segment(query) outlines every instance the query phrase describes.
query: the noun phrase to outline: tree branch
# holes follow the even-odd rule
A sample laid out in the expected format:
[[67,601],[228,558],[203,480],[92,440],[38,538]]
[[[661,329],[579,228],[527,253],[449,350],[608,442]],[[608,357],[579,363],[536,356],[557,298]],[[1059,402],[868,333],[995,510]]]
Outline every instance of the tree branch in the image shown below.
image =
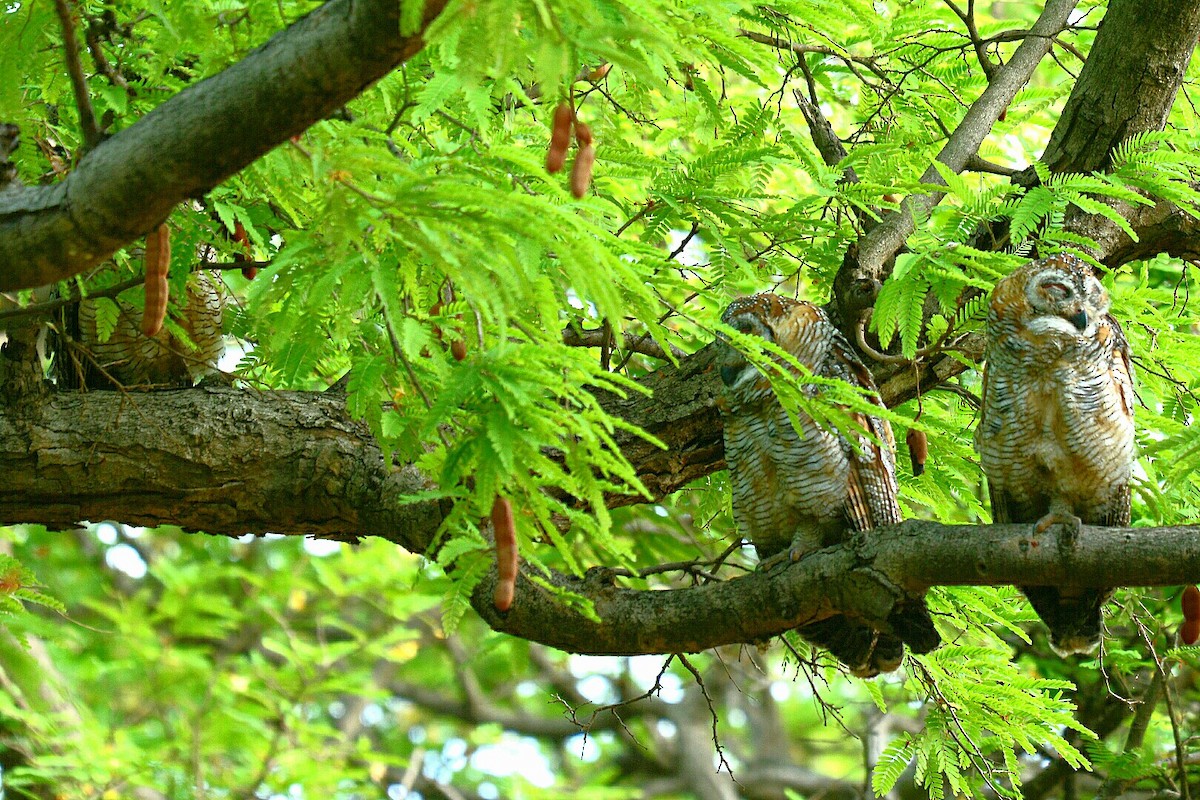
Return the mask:
[[[962,171],[976,154],[981,143],[1018,91],[1024,86],[1052,45],[1054,37],[1064,28],[1078,0],[1049,0],[1042,13],[1006,64],[996,70],[986,89],[971,106],[936,159],[956,173]],[[899,211],[890,214],[859,242],[857,270],[861,279],[881,280],[886,276],[885,265],[897,253],[913,230],[915,217],[924,215],[944,197],[939,191],[924,195],[915,195],[907,198]],[[922,176],[921,181],[928,184],[945,184],[932,165]]]
[[1200,32],[1200,3],[1171,0],[1114,0],[1109,5],[1090,52],[1047,145],[1042,159],[1053,172],[1084,173],[1108,168],[1113,149],[1135,133],[1162,129],[1180,88]]
[[0,291],[39,286],[69,277],[94,265],[159,224],[179,202],[204,193],[276,146],[332,113],[423,47],[422,32],[446,6],[446,0],[426,0],[422,28],[409,36],[399,37],[400,3],[383,0],[332,0],[281,32],[233,66],[169,99],[135,124],[93,148],[64,181],[50,186],[14,188],[0,195]]
[[[293,392],[258,393],[221,387],[150,393],[53,393],[38,405],[0,407],[0,524],[33,522],[66,529],[81,520],[115,519],[138,525],[174,524],[223,536],[270,532],[347,540],[377,534],[414,552],[429,554],[443,513],[436,501],[407,502],[431,485],[413,466],[391,469],[365,427],[350,420],[339,395]],[[854,543],[816,553],[790,568],[684,590],[646,592],[620,589],[598,572],[584,578],[552,576],[558,585],[591,599],[603,622],[594,622],[521,576],[514,608],[503,617],[491,607],[494,573],[476,589],[476,610],[496,629],[575,653],[688,653],[727,643],[759,641],[839,611],[882,623],[906,594],[941,584],[1170,585],[1200,581],[1200,539],[1197,527],[1126,530],[1086,528],[1073,548],[1064,546],[1053,531],[1036,537],[1028,525],[954,526],[913,520]],[[644,380],[661,392],[654,400],[603,398],[606,409],[669,440],[671,452],[630,449],[625,452],[653,492],[679,488],[677,481],[721,468],[720,425],[699,425],[698,420],[717,417],[705,388],[716,378],[698,371],[711,362],[711,347],[675,367],[666,367]]]

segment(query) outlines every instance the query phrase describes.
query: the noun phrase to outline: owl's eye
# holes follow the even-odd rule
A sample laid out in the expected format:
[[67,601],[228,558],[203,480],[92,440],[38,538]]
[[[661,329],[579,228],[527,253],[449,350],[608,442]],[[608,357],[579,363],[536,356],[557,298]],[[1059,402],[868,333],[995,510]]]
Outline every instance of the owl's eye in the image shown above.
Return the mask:
[[1062,300],[1071,296],[1072,292],[1071,288],[1065,284],[1058,282],[1049,282],[1042,285],[1042,288],[1053,298],[1057,300]]

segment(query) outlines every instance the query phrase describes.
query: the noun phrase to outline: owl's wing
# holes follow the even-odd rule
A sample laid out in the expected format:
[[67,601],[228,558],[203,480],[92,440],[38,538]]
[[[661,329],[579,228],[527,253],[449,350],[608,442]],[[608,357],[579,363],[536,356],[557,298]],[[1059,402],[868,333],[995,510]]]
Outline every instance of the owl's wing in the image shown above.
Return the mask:
[[[1131,421],[1134,413],[1135,395],[1133,386],[1130,348],[1128,342],[1117,320],[1111,316],[1107,316],[1106,320],[1115,338],[1109,372],[1110,377],[1121,401],[1120,409]],[[1130,487],[1128,481],[1117,490],[1100,519],[1095,520],[1094,524],[1116,527],[1127,527],[1131,521],[1131,506]]]
[[[859,531],[900,523],[902,516],[897,497],[898,489],[895,472],[894,437],[889,423],[884,419],[859,413],[850,416],[856,424],[870,433],[871,437],[851,434],[858,442],[844,441],[850,468],[848,481],[849,487],[845,508],[852,530]],[[830,351],[828,372],[852,384],[873,392],[875,402],[884,407],[869,371],[850,347],[847,341],[839,334],[834,337]]]

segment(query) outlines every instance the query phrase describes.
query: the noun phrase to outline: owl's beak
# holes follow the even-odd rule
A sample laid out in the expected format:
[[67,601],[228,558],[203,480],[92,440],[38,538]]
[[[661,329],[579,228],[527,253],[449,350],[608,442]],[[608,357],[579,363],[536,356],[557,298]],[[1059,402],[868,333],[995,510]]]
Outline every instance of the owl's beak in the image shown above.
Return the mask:
[[1087,328],[1088,322],[1088,318],[1086,312],[1081,309],[1067,319],[1071,322],[1078,331],[1082,332]]

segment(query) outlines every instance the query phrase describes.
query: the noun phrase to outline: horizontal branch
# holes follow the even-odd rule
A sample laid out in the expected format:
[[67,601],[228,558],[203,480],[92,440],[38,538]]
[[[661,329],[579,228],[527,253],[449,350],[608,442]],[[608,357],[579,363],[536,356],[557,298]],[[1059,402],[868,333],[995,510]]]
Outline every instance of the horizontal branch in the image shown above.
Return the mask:
[[524,578],[519,580],[514,607],[502,616],[492,608],[490,579],[477,594],[476,610],[497,630],[575,653],[621,655],[645,653],[695,652],[720,645],[757,642],[840,612],[881,623],[906,592],[920,592],[934,585],[1042,585],[1098,587],[1178,585],[1200,581],[1200,525],[1157,528],[1083,528],[1073,543],[1058,528],[1036,535],[1033,525],[950,526],[928,521],[911,520],[896,526],[874,531],[860,541],[820,551],[786,568],[692,588],[649,592],[615,588],[599,570],[582,579],[559,579],[562,586],[592,599],[599,621],[591,620]]
[[272,149],[335,111],[422,48],[424,28],[444,9],[447,0],[426,0],[421,28],[409,36],[400,36],[401,3],[385,0],[332,0],[281,32],[228,69],[181,92],[89,152],[63,182],[49,186],[13,187],[0,195],[0,292],[49,284],[88,269],[159,224],[179,202],[203,194]]
[[[373,534],[427,555],[444,513],[436,501],[409,502],[431,485],[414,467],[390,468],[366,427],[349,419],[340,393],[257,392],[217,387],[148,393],[58,392],[34,402],[0,408],[0,524],[35,523],[63,529],[84,520],[114,519],[145,526],[169,524],[226,536],[269,532],[353,541]],[[493,578],[484,579],[475,595],[476,608],[496,629],[566,650],[584,653],[658,653],[699,650],[722,644],[759,641],[839,611],[884,623],[898,599],[933,585],[1043,583],[1086,585],[1171,585],[1200,580],[1200,528],[1118,529],[1085,528],[1074,547],[1062,547],[1056,531],[1034,537],[1031,526],[944,526],[933,522],[911,521],[848,545],[820,552],[788,568],[686,590],[644,592],[619,589],[604,570],[594,570],[582,579],[556,575],[551,580],[592,600],[603,622],[596,623],[521,576],[513,609],[501,617],[491,605]],[[673,448],[667,452],[630,448],[626,454],[654,491],[678,488],[679,480],[723,467],[719,419],[712,405],[711,347],[675,366],[663,368],[644,380],[661,392],[657,400],[604,397],[605,408],[664,437]]]

